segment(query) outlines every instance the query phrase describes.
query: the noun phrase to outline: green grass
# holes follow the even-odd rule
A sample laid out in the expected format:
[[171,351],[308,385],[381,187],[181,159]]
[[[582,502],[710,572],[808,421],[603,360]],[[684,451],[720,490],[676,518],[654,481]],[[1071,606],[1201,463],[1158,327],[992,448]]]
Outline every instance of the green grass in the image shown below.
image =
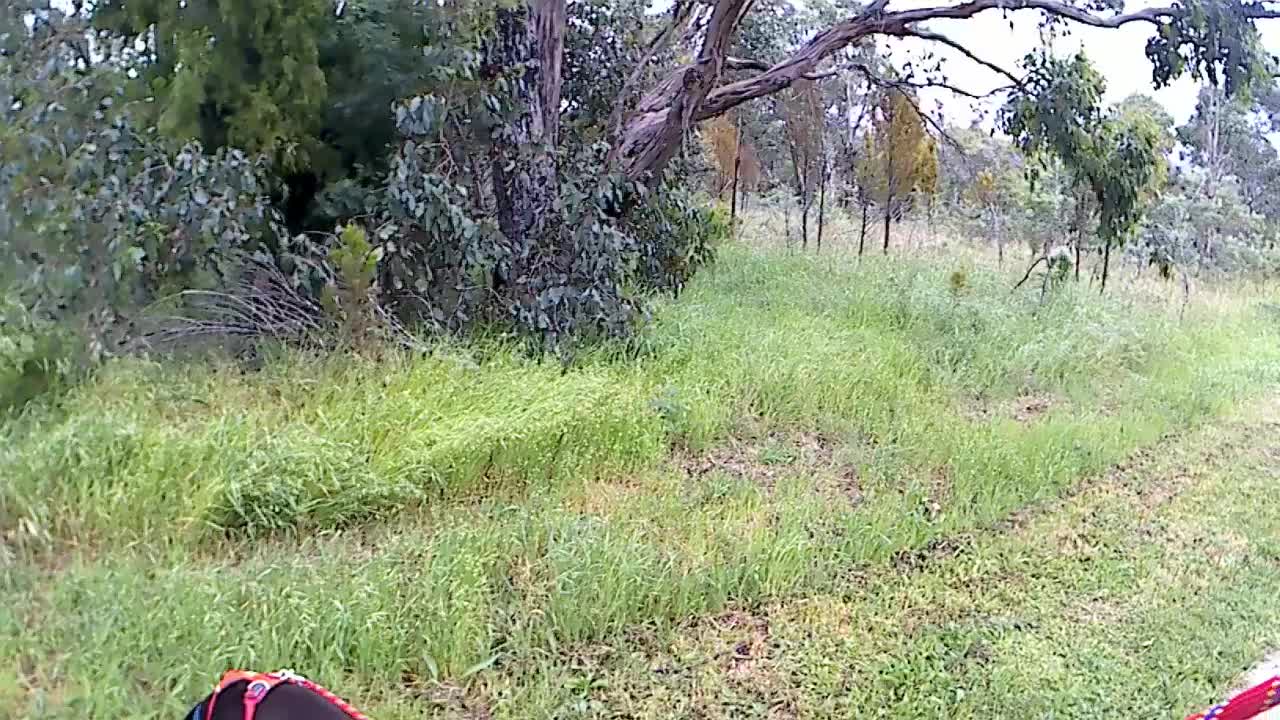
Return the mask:
[[794,258],[732,249],[679,300],[656,308],[654,322],[634,343],[596,350],[570,369],[525,359],[501,346],[467,346],[379,359],[283,357],[252,373],[227,365],[182,366],[129,360],[105,367],[92,381],[29,411],[0,429],[0,717],[168,717],[180,712],[227,666],[294,667],[354,697],[379,718],[463,714],[479,702],[501,718],[602,711],[594,673],[629,672],[627,663],[598,661],[597,649],[625,647],[631,638],[667,636],[726,609],[825,596],[913,551],[986,526],[1029,504],[1048,500],[1161,438],[1210,422],[1278,377],[1278,337],[1253,309],[1193,308],[1181,323],[1172,310],[1070,288],[1041,305],[1036,294],[1010,294],[1005,276],[977,271],[960,296],[948,289],[952,267],[934,262]]
[[699,618],[674,629],[643,634],[626,653],[619,648],[576,672],[594,678],[588,700],[601,708],[627,707],[628,717],[848,717],[866,715],[893,718],[1180,718],[1223,700],[1238,675],[1280,645],[1280,508],[1271,500],[1280,463],[1275,428],[1280,419],[1280,407],[1273,398],[1252,409],[1240,420],[1163,443],[1119,470],[1091,480],[1081,492],[1042,509],[997,532],[962,535],[931,552],[878,569],[833,590]]

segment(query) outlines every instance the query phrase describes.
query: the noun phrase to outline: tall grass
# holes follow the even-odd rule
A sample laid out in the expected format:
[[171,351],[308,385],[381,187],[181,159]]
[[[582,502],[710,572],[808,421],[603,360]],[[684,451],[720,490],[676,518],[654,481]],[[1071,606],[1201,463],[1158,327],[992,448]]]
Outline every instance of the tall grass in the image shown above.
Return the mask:
[[[55,716],[172,715],[226,665],[294,666],[327,681],[342,678],[387,717],[413,714],[403,698],[422,682],[483,680],[509,712],[552,713],[563,692],[503,683],[562,661],[569,650],[740,602],[838,586],[850,570],[996,519],[1021,506],[1053,494],[1167,433],[1203,422],[1278,373],[1276,335],[1248,309],[1177,320],[1177,312],[1066,289],[1042,303],[1037,294],[1010,293],[1004,276],[975,270],[956,292],[946,264],[877,259],[857,262],[731,250],[678,301],[657,308],[653,324],[632,343],[599,349],[571,369],[526,359],[501,346],[442,347],[430,355],[382,359],[285,357],[252,374],[230,365],[182,366],[129,360],[107,367],[95,380],[5,426],[0,459],[0,518],[10,550],[0,589],[0,651],[25,687],[0,704],[31,714],[38,703]],[[810,468],[782,463],[770,484],[720,470],[692,476],[668,456],[688,457],[747,434],[747,425],[775,435],[818,431],[853,465],[857,494],[825,491]],[[1034,418],[999,411],[1029,394],[1050,398]]]

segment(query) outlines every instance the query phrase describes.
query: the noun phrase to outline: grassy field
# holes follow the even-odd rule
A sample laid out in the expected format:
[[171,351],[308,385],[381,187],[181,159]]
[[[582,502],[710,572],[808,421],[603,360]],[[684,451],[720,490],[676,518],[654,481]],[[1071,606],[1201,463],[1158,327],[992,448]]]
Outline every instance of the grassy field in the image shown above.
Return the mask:
[[491,344],[372,359],[279,356],[260,370],[118,361],[72,391],[0,427],[0,717],[177,717],[227,666],[292,667],[340,691],[376,717],[823,717],[868,708],[890,717],[1170,717],[1208,700],[1280,634],[1276,561],[1280,507],[1264,501],[1279,464],[1274,405],[1259,401],[1280,377],[1280,327],[1256,302],[1194,304],[1179,321],[1177,308],[1069,287],[1041,302],[1037,291],[1011,293],[1007,275],[940,260],[818,258],[731,248],[678,302],[665,303],[636,342],[597,350],[567,371]]

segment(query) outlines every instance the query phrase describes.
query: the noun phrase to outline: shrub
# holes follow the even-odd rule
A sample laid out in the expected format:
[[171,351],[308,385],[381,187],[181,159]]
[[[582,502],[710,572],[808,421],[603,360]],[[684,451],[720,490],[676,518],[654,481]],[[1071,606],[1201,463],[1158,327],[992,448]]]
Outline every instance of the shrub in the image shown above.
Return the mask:
[[84,359],[69,333],[35,317],[22,305],[12,298],[0,298],[0,414],[14,410],[19,410],[30,400],[66,384],[84,365]]
[[382,251],[370,243],[364,229],[350,224],[341,229],[336,243],[327,253],[328,263],[334,273],[324,287],[321,297],[322,305],[339,324],[342,340],[353,346],[360,346],[368,339],[376,320],[374,306],[375,301],[377,264]]
[[[37,325],[53,323],[75,329],[91,357],[120,352],[135,334],[142,309],[154,300],[190,288],[214,288],[236,272],[243,256],[281,248],[275,214],[265,197],[261,162],[230,148],[207,154],[198,144],[173,142],[134,122],[126,69],[112,62],[81,68],[65,43],[86,31],[75,18],[60,18],[53,12],[31,16],[29,41],[14,43],[0,54],[0,258],[0,289]],[[13,21],[13,8],[0,12],[0,26]]]

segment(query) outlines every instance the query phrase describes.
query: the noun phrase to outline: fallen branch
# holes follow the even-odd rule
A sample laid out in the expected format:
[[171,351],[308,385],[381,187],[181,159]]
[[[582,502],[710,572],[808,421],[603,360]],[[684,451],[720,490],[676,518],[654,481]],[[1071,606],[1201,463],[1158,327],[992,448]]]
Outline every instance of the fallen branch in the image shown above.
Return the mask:
[[1030,265],[1021,280],[1012,288],[1011,292],[1016,291],[1024,285],[1030,277],[1035,268],[1041,263],[1043,262],[1047,263],[1047,255],[1041,255]]

